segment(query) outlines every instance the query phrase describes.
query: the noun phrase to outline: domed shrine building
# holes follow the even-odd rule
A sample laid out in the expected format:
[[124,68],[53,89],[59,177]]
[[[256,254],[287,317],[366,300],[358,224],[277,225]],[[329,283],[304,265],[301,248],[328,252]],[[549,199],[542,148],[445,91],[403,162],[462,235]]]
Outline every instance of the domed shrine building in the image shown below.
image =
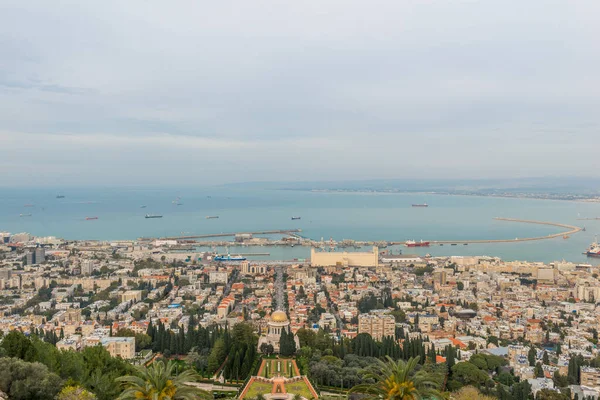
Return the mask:
[[[276,353],[280,353],[280,342],[282,331],[289,333],[291,332],[290,327],[290,322],[285,312],[281,310],[276,310],[271,315],[267,325],[267,334],[260,337],[258,343],[258,350],[263,343],[270,344],[272,345]],[[294,335],[294,340],[296,344],[296,349],[300,348],[299,340],[297,336]]]

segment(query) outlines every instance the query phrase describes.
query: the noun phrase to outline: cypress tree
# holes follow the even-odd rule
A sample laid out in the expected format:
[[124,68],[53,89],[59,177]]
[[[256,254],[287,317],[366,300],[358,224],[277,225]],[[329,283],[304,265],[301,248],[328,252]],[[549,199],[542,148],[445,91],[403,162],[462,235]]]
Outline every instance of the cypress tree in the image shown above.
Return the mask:
[[240,370],[240,366],[242,361],[241,358],[241,352],[239,349],[235,352],[235,356],[233,359],[230,378],[236,377],[236,380],[239,380]]
[[567,376],[568,376],[569,383],[574,384],[576,384],[576,380],[575,363],[574,357],[571,357],[568,364],[568,372]]
[[168,347],[169,349],[171,354],[177,354],[177,337],[170,331],[168,334],[169,341],[169,345]]
[[246,351],[244,355],[243,360],[241,367],[241,371],[240,376],[241,379],[245,379],[249,375],[251,371],[250,370],[252,366],[254,359],[255,352],[251,350],[255,348],[252,346],[247,346]]
[[549,365],[550,361],[549,363],[549,357],[547,352],[545,351],[544,350],[543,357],[543,363],[547,365]]
[[434,364],[436,363],[436,356],[435,345],[432,344],[429,351],[429,361]]
[[154,341],[154,331],[153,327],[152,320],[150,319],[146,332],[147,335],[151,337],[152,341]]
[[223,367],[223,375],[226,380],[227,380],[231,379],[232,369],[232,358],[230,357]]
[[285,329],[282,329],[280,336],[280,341],[279,343],[280,347],[280,351],[279,351],[281,355],[287,355],[287,334]]
[[183,330],[183,328],[180,328],[178,337],[177,346],[177,350],[178,354],[182,354],[186,353],[185,350],[185,334]]
[[290,331],[289,333],[290,345],[290,355],[291,355],[295,354],[297,350],[293,332]]
[[449,344],[446,348],[446,361],[449,371],[455,364],[455,355],[454,348],[450,345]]
[[169,349],[169,344],[168,340],[169,338],[163,323],[162,325],[162,322],[159,330],[160,334],[160,346],[159,351],[164,352],[168,347]]
[[534,347],[531,347],[528,353],[528,358],[529,366],[533,367],[536,363],[536,357],[537,353]]

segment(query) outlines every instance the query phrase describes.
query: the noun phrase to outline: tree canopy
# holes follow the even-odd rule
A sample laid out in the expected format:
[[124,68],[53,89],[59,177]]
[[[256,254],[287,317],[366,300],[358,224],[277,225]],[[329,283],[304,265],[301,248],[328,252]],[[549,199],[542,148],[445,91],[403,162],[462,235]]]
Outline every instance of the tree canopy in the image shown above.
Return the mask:
[[26,362],[17,358],[0,358],[0,390],[10,396],[10,399],[19,400],[52,400],[60,390],[63,382],[59,376],[49,371],[46,366],[38,362]]

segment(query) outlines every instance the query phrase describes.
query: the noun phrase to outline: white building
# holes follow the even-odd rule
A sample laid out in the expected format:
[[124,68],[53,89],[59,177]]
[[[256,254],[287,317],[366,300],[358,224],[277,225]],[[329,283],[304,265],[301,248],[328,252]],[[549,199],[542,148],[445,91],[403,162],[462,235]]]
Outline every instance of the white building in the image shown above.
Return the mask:
[[81,274],[83,275],[87,275],[87,276],[91,275],[94,269],[94,262],[91,260],[82,260],[81,263]]
[[543,389],[547,389],[554,390],[554,383],[552,379],[546,378],[535,378],[531,379],[528,379],[528,381],[531,385],[532,387],[531,388],[535,398],[537,392]]
[[209,275],[209,282],[215,284],[227,284],[228,280],[228,273],[225,271],[211,271]]
[[106,348],[112,357],[120,357],[124,359],[133,359],[135,355],[135,337],[104,337],[100,339],[100,343]]

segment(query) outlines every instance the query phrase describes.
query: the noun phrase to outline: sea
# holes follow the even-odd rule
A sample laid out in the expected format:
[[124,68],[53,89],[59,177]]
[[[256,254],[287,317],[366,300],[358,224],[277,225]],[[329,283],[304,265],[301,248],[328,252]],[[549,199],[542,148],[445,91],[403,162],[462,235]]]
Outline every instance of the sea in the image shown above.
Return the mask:
[[[542,236],[563,231],[558,227],[494,220],[499,217],[555,222],[585,227],[587,231],[574,234],[570,237],[527,242],[432,246],[427,248],[409,248],[394,245],[386,250],[394,253],[440,256],[481,255],[499,257],[505,260],[520,260],[550,262],[563,260],[580,263],[600,264],[600,259],[589,258],[583,254],[600,230],[600,220],[582,220],[600,217],[600,204],[569,201],[428,194],[337,192],[234,187],[192,188],[71,188],[62,189],[46,188],[0,188],[0,230],[14,233],[27,232],[36,236],[54,236],[66,239],[123,240],[150,237],[293,229],[302,229],[301,236],[323,241],[349,239],[369,241],[508,239]],[[249,259],[287,260],[309,258],[310,248],[301,246],[289,247],[245,247],[217,248],[218,252],[243,253],[269,253],[268,256],[250,256]],[[160,214],[164,218],[146,219],[145,214]],[[428,203],[429,207],[412,207],[412,203]],[[205,216],[219,216],[212,220]],[[85,217],[98,217],[92,221]]]

